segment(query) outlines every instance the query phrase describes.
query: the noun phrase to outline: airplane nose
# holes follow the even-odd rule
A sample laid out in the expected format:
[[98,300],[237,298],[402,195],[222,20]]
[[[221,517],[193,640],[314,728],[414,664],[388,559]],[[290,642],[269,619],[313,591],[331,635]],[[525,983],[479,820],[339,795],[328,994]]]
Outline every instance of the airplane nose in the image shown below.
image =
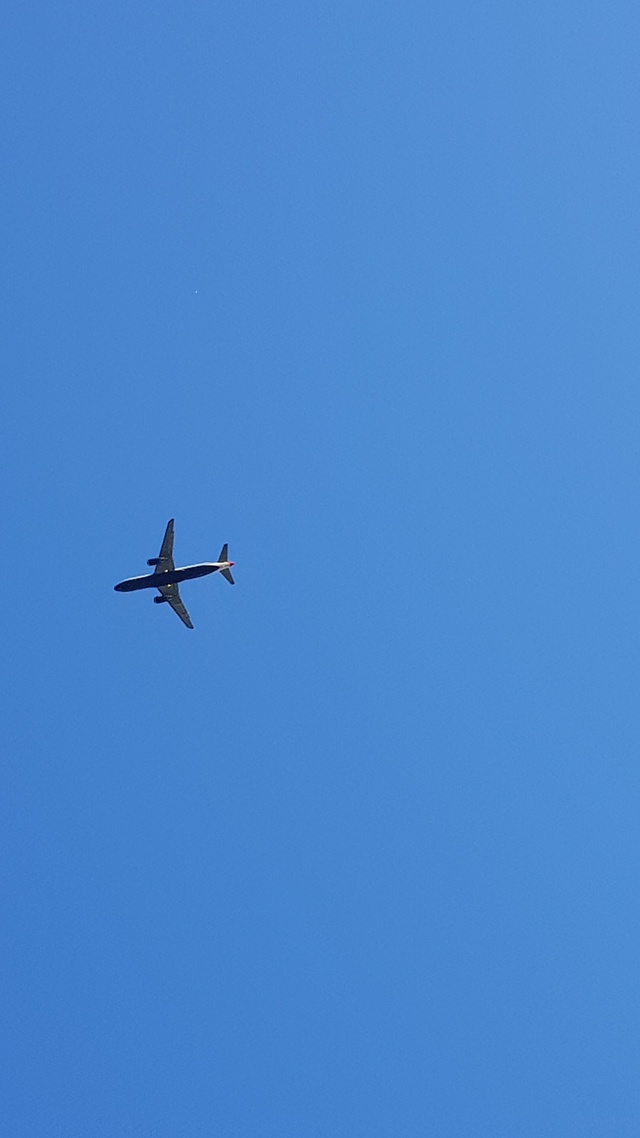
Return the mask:
[[235,562],[229,562],[229,566],[231,567],[235,565]]

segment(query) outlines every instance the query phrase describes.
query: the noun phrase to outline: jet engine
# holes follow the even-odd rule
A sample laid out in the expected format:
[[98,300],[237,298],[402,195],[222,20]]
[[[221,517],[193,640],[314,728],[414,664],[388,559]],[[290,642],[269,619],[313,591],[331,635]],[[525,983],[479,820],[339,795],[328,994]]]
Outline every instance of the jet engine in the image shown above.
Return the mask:
[[160,603],[164,603],[168,602],[168,598],[164,596],[154,596],[153,599],[154,603],[158,604]]
[[147,561],[147,565],[150,566],[156,566],[160,563],[158,558],[154,558],[152,559],[148,559]]

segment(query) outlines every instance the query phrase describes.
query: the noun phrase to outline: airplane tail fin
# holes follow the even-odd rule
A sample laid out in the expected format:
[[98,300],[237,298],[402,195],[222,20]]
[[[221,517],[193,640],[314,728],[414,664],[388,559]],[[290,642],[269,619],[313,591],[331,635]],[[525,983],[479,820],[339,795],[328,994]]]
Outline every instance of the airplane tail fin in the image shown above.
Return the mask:
[[[229,568],[225,568],[220,570],[222,576],[231,584],[236,584]],[[222,548],[218,560],[220,562],[226,562],[229,560],[228,555],[228,545],[226,542]]]

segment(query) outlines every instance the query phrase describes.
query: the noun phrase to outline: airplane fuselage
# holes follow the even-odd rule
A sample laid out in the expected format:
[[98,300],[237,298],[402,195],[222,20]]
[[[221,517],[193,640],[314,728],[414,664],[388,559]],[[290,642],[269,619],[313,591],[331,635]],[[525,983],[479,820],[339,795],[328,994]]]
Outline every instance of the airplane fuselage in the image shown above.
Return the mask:
[[217,563],[203,563],[150,574],[125,580],[113,587],[118,591],[133,591],[148,588],[159,588],[163,586],[201,577],[208,575],[227,567],[230,562],[221,562]]

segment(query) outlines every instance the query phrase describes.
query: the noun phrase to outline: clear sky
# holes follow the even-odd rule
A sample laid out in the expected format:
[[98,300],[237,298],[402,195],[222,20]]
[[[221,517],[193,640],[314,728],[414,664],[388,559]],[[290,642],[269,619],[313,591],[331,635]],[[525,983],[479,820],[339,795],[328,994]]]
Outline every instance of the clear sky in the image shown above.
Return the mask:
[[[3,14],[2,366],[0,444],[4,578],[2,654],[0,1128],[10,1138],[634,1138],[640,1131],[639,437],[639,13],[637,3],[380,0],[92,3],[57,4],[10,4]],[[194,632],[148,594],[116,595],[115,582],[144,571],[173,515],[178,565],[213,559],[227,540],[237,585],[212,577],[182,586]]]

